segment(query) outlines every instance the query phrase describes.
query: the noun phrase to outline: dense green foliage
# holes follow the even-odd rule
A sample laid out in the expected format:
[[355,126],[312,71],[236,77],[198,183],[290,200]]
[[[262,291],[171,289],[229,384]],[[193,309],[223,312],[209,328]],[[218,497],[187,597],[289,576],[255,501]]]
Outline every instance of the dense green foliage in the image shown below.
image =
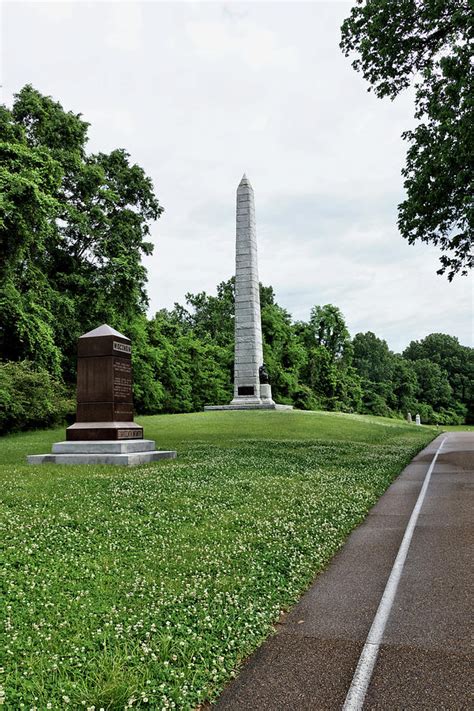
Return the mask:
[[26,453],[47,451],[63,434],[57,430],[8,436],[2,442],[0,534],[4,547],[3,576],[6,625],[1,642],[5,709],[82,709],[166,708],[196,709],[201,702],[214,699],[244,659],[266,636],[282,610],[290,606],[328,561],[398,473],[437,431],[353,415],[299,412],[224,412],[142,418],[146,435],[179,452],[177,461],[134,468],[44,465],[33,472],[24,462]]
[[343,24],[341,47],[346,56],[355,52],[357,56],[352,65],[357,71],[361,71],[378,96],[393,98],[413,83],[415,88],[415,115],[418,125],[402,135],[409,143],[404,173],[406,198],[399,207],[399,231],[411,243],[420,240],[438,245],[442,252],[440,273],[447,273],[450,281],[456,273],[466,274],[473,263],[474,212],[472,198],[474,191],[472,164],[472,146],[474,142],[474,74],[472,64],[474,25],[472,21],[472,2],[468,0],[359,0]]
[[26,429],[62,423],[65,419],[75,408],[75,402],[72,392],[66,388],[62,382],[56,379],[46,370],[28,361],[0,363],[0,432],[18,429]]
[[[187,293],[185,303],[147,318],[146,274],[140,256],[151,253],[151,244],[146,241],[150,223],[162,213],[150,180],[123,150],[92,155],[85,152],[88,124],[28,85],[17,95],[12,109],[0,108],[0,432],[52,424],[73,413],[73,404],[64,387],[72,391],[75,381],[77,337],[105,322],[132,338],[135,407],[144,414],[193,412],[208,404],[224,404],[232,398],[234,331],[234,279],[219,284],[216,296]],[[306,410],[322,409],[404,417],[408,411],[420,413],[424,422],[456,424],[474,416],[472,403],[473,351],[449,336],[435,333],[419,343],[412,343],[403,356],[391,354],[386,343],[370,333],[350,337],[341,311],[331,304],[313,307],[308,322],[293,322],[289,313],[276,303],[272,286],[260,286],[265,360],[276,400]]]
[[[456,338],[442,334],[432,334],[419,342],[413,341],[402,355],[391,352],[385,342],[370,332],[357,334],[351,341],[342,313],[334,305],[314,306],[308,322],[292,322],[290,315],[275,302],[272,287],[261,287],[262,323],[264,354],[274,396],[279,402],[292,404],[301,409],[321,409],[399,417],[419,412],[424,423],[457,424],[473,418],[474,349],[460,345]],[[172,311],[161,310],[151,322],[154,329],[157,360],[162,347],[169,355],[156,366],[156,378],[162,383],[164,392],[172,391],[175,395],[162,406],[163,411],[192,411],[205,405],[229,402],[232,396],[233,334],[233,279],[219,285],[216,296],[187,294],[186,306],[176,305]]]
[[149,223],[163,211],[154,195],[152,183],[139,167],[131,164],[124,150],[116,150],[109,154],[87,155],[86,148],[88,123],[27,85],[16,97],[12,110],[0,106],[0,346],[2,359],[14,360],[30,359],[56,376],[63,375],[71,381],[75,372],[77,336],[105,321],[129,331],[137,319],[144,318],[147,299],[145,289],[146,273],[141,263],[141,254],[151,254],[151,245],[145,239],[149,232]]

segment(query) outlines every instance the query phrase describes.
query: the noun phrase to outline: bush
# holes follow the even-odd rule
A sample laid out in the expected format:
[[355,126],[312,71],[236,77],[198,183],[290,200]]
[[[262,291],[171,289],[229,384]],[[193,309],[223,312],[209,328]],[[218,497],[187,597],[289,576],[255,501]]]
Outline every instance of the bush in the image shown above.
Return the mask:
[[373,390],[368,390],[363,394],[361,410],[362,414],[369,414],[384,417],[391,417],[391,412],[384,398],[379,394]]
[[425,403],[418,403],[413,412],[420,414],[422,424],[455,425],[463,424],[465,420],[465,410],[456,411],[455,409],[441,408],[437,411]]
[[321,410],[321,404],[311,389],[306,385],[300,385],[293,393],[292,403],[291,404],[299,410]]
[[442,409],[437,413],[435,415],[435,424],[448,425],[462,425],[465,421],[465,415],[461,414],[453,409]]
[[46,427],[64,422],[67,416],[75,412],[75,401],[64,385],[53,377],[44,369],[27,360],[18,362],[11,361],[0,364],[0,433],[4,434],[8,432],[41,427]]

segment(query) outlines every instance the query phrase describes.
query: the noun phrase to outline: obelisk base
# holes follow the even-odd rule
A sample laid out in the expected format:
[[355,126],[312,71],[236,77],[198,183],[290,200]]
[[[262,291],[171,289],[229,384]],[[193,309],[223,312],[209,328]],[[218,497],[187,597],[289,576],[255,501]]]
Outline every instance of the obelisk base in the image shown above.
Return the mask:
[[272,398],[271,386],[267,383],[261,383],[260,386],[260,396],[263,403],[275,404]]
[[266,383],[260,383],[259,389],[260,391],[260,398],[245,396],[236,396],[229,405],[215,406],[205,406],[203,411],[224,410],[292,410],[294,406],[286,405],[277,405],[272,398],[271,385]]
[[212,411],[235,410],[292,410],[294,406],[288,405],[284,405],[262,401],[259,403],[234,403],[234,400],[231,404],[216,406],[205,406],[203,411]]
[[52,454],[29,455],[26,460],[30,464],[59,464],[80,465],[84,464],[95,465],[101,464],[110,465],[133,466],[157,461],[163,459],[176,459],[176,451],[161,451],[155,449],[155,441],[141,439],[135,441],[131,440],[125,441],[66,441],[54,443],[52,447]]

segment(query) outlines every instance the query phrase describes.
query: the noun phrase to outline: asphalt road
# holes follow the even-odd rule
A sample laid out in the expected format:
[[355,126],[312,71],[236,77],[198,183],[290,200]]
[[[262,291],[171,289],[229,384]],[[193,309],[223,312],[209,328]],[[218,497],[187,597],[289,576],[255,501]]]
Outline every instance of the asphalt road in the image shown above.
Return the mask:
[[381,498],[363,523],[351,535],[345,545],[300,601],[277,627],[276,632],[249,659],[238,676],[223,693],[216,706],[219,711],[307,711],[342,709],[362,651],[427,472],[442,439],[446,438],[433,468],[382,639],[377,659],[362,708],[384,711],[403,709],[461,710],[474,708],[471,602],[473,586],[474,432],[454,432],[440,436],[416,457]]

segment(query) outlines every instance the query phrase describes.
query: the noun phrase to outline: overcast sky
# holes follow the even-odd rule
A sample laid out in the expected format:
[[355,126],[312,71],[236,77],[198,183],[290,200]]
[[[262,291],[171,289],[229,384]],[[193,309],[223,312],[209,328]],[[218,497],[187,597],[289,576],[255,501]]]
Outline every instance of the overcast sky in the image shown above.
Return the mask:
[[456,335],[465,345],[472,345],[472,281],[459,277],[452,283],[437,275],[438,251],[425,245],[409,246],[396,231],[397,204],[403,199],[402,170],[406,148],[400,134],[412,124],[413,96],[407,93],[393,101],[376,99],[339,49],[340,26],[353,4],[334,0],[326,2],[81,2],[25,2],[18,0],[2,4],[2,68],[3,102],[10,106],[15,93],[27,82],[90,122],[89,147],[92,152],[124,147],[152,179],[165,213],[153,228],[154,256],[148,260],[150,312],[184,301],[185,292],[214,291],[217,284],[233,275],[235,240],[235,190],[245,171],[255,190],[260,280],[275,289],[277,301],[297,319],[308,319],[312,305],[332,303],[341,308],[351,333],[372,330],[396,351],[434,331]]

